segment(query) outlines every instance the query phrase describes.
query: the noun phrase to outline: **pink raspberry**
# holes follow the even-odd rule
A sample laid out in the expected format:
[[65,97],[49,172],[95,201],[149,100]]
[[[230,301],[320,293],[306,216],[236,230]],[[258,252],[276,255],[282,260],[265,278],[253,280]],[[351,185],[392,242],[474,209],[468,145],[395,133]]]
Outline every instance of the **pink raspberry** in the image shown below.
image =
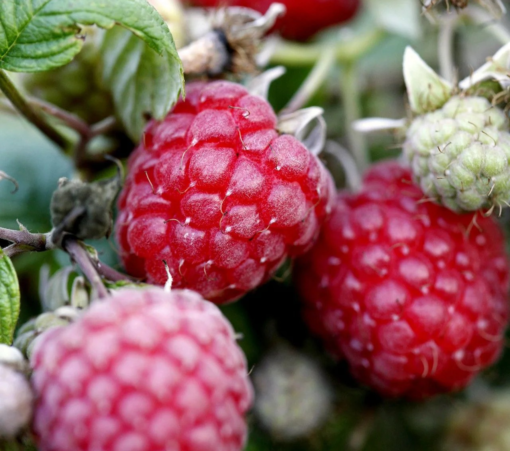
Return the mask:
[[42,335],[33,355],[33,384],[37,397],[35,409],[34,428],[41,451],[79,451],[92,450],[115,451],[166,451],[170,450],[203,451],[241,451],[245,442],[247,428],[243,417],[252,402],[252,389],[248,378],[245,357],[236,343],[233,330],[216,306],[188,290],[178,290],[168,293],[159,288],[144,289],[125,289],[117,292],[109,299],[97,302],[76,322],[64,328],[55,328]]
[[509,267],[501,230],[493,219],[471,214],[460,215],[425,200],[420,189],[412,184],[410,171],[394,162],[376,164],[366,175],[362,190],[355,194],[339,193],[332,214],[323,229],[317,245],[297,262],[295,280],[305,300],[305,314],[312,329],[323,337],[333,352],[346,358],[355,377],[385,395],[421,398],[437,393],[460,389],[469,383],[478,372],[495,361],[501,352],[508,313]]
[[213,302],[219,303],[236,299],[270,278],[285,259],[302,253],[310,247],[318,234],[320,225],[331,207],[334,190],[331,177],[319,161],[296,139],[289,135],[279,135],[276,129],[276,116],[267,101],[251,94],[241,85],[224,81],[207,83],[193,83],[187,86],[186,100],[179,102],[163,122],[152,121],[146,128],[143,141],[130,158],[126,183],[119,201],[120,213],[116,223],[117,238],[126,270],[133,275],[148,279],[149,283],[164,284],[167,276],[162,260],[167,261],[176,287],[194,289]]

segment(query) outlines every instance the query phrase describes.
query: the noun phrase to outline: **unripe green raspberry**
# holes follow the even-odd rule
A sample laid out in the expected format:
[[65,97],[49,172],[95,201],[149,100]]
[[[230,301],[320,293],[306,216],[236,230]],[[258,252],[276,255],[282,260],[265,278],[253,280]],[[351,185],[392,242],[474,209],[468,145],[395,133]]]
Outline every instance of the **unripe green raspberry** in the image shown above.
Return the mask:
[[484,208],[502,207],[510,202],[510,135],[507,131],[508,127],[508,119],[502,110],[491,105],[489,101],[482,97],[467,97],[453,96],[442,108],[414,119],[407,132],[403,148],[404,154],[411,164],[415,178],[426,195],[454,211],[473,211]]
[[63,306],[52,312],[43,313],[37,317],[23,325],[18,332],[13,345],[22,352],[24,356],[30,358],[38,338],[47,330],[57,327],[65,327],[75,320],[79,315],[81,311],[69,306]]
[[443,449],[445,451],[501,451],[510,449],[510,409],[510,390],[503,390],[495,393],[481,402],[466,404],[455,409],[447,428],[447,433]]
[[280,345],[264,357],[264,359],[255,368],[253,379],[256,394],[255,399],[254,413],[260,422],[271,434],[276,439],[282,441],[288,441],[300,438],[308,435],[323,425],[330,415],[332,408],[332,388],[328,379],[317,362],[289,346]]

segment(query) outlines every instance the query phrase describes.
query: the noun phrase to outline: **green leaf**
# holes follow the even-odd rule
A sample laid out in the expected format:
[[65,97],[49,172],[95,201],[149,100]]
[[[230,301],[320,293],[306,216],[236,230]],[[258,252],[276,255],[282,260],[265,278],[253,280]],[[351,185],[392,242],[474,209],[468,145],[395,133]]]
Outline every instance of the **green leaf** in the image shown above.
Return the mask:
[[79,34],[81,25],[95,25],[109,30],[116,24],[120,24],[142,39],[159,54],[171,53],[175,54],[175,49],[169,29],[160,16],[145,0],[113,0],[105,1],[83,0],[1,0],[0,5],[0,68],[17,72],[34,72],[48,70],[68,63],[80,50],[83,44],[83,38]]
[[113,0],[105,1],[83,0],[0,0],[0,69],[18,72],[35,72],[49,70],[69,63],[83,46],[83,38],[80,34],[80,25],[94,25],[111,30],[117,23],[126,29],[115,28],[107,34],[103,57],[105,81],[113,93],[117,111],[131,137],[137,140],[143,128],[143,115],[147,113],[161,120],[177,100],[184,85],[182,67],[169,28],[155,9],[144,0]]
[[112,92],[117,112],[122,121],[127,132],[133,140],[138,141],[145,123],[144,116],[149,115],[159,120],[163,119],[178,98],[182,85],[182,79],[181,66],[175,63],[176,55],[169,53],[164,53],[161,57],[152,49],[125,30],[118,28],[114,28],[106,33],[102,47],[103,79],[104,83]]
[[16,272],[9,257],[0,249],[0,343],[8,344],[12,343],[13,336],[19,315],[20,307],[20,294],[19,285]]

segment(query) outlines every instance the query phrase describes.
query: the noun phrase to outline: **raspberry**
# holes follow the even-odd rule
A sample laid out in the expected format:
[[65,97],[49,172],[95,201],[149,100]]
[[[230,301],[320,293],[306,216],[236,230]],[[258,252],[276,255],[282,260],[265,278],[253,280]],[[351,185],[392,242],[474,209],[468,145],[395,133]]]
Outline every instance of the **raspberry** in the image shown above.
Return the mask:
[[418,187],[412,185],[410,171],[394,162],[375,165],[368,173],[361,192],[355,194],[339,193],[330,219],[325,224],[317,245],[297,262],[295,280],[305,299],[305,315],[312,329],[323,337],[333,352],[346,358],[355,377],[385,395],[418,398],[462,388],[482,369],[495,361],[503,347],[503,336],[507,320],[507,293],[509,285],[509,269],[501,230],[493,219],[469,214],[460,215],[433,203],[420,202],[423,196]]
[[322,426],[332,414],[333,402],[333,389],[328,379],[317,362],[287,345],[279,345],[269,352],[255,368],[253,375],[253,380],[256,395],[255,399],[254,412],[258,420],[271,434],[276,439],[282,441],[290,441],[307,436]]
[[54,328],[42,335],[33,355],[33,385],[37,394],[34,421],[34,427],[41,451],[122,450],[152,451],[175,450],[197,451],[214,450],[237,451],[242,449],[246,435],[246,425],[243,416],[250,406],[252,395],[244,356],[236,343],[233,330],[216,306],[203,300],[199,295],[188,290],[178,290],[168,293],[160,288],[121,290],[105,301],[97,301],[79,320],[64,328]]
[[[293,0],[282,0],[278,2],[286,5],[286,13],[277,23],[275,27],[281,34],[285,38],[293,40],[303,41],[308,39],[320,31],[328,27],[346,22],[354,16],[358,10],[360,5],[360,0],[315,0],[311,1]],[[190,0],[190,3],[196,6],[207,7],[213,7],[227,5],[247,7],[265,13],[273,2],[272,0],[230,0],[226,1],[222,0]]]
[[404,154],[412,164],[414,175],[426,195],[455,211],[473,211],[483,208],[502,207],[510,203],[510,136],[507,117],[501,109],[492,106],[488,100],[482,97],[464,97],[454,96],[440,109],[416,118],[408,130],[403,148]]
[[163,122],[151,122],[146,129],[142,143],[130,158],[125,186],[119,200],[119,216],[116,223],[117,238],[126,270],[135,276],[146,277],[150,283],[164,284],[167,277],[162,260],[167,261],[174,278],[174,286],[194,289],[210,300],[217,303],[235,299],[270,278],[286,257],[301,254],[310,247],[318,234],[320,224],[331,207],[333,188],[332,178],[319,161],[294,136],[277,134],[275,114],[266,100],[248,93],[244,87],[230,82],[219,81],[210,83],[196,83],[188,85],[185,101],[180,101]]
[[22,428],[26,427],[29,422],[32,412],[33,396],[28,382],[25,376],[6,365],[0,364],[0,443],[2,438],[8,438],[16,436]]

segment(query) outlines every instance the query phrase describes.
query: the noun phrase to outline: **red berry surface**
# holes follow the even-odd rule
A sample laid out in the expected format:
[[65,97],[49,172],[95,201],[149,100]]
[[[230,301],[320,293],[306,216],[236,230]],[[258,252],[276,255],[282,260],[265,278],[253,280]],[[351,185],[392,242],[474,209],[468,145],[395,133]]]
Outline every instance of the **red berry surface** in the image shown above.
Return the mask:
[[276,116],[267,101],[251,94],[241,85],[224,81],[193,83],[187,86],[186,100],[179,102],[163,122],[151,122],[145,131],[143,142],[130,157],[126,182],[119,200],[119,214],[116,224],[117,239],[126,271],[157,284],[164,284],[167,277],[162,259],[169,265],[176,287],[191,288],[201,293],[205,298],[217,303],[233,300],[270,278],[287,257],[301,254],[311,246],[319,233],[319,227],[332,205],[334,189],[331,177],[319,161],[296,139],[289,135],[279,135],[276,129]]
[[[328,27],[343,23],[353,18],[360,6],[360,0],[281,0],[277,2],[286,5],[286,13],[282,18],[278,20],[275,29],[279,31],[282,36],[288,39],[294,40],[303,41],[308,39],[318,32]],[[226,5],[247,7],[265,13],[273,2],[272,0],[190,0],[189,3],[195,6],[208,7],[224,6]]]
[[501,231],[494,219],[472,214],[460,215],[425,200],[419,188],[412,184],[410,171],[394,162],[376,164],[366,175],[362,190],[357,194],[340,193],[330,217],[324,226],[318,242],[309,253],[298,260],[295,281],[305,300],[305,314],[312,329],[324,338],[331,351],[347,359],[354,377],[385,395],[419,398],[463,388],[481,370],[495,361],[502,350],[504,333],[507,321],[507,295],[509,284],[509,267]]
[[64,328],[53,329],[41,336],[32,359],[34,370],[32,381],[37,397],[34,420],[34,427],[40,451],[220,451],[242,451],[246,436],[245,413],[251,404],[252,390],[247,374],[245,357],[236,342],[233,330],[216,306],[188,290],[178,290],[168,293],[159,288],[145,289],[123,289],[104,301],[98,301],[76,322]]

